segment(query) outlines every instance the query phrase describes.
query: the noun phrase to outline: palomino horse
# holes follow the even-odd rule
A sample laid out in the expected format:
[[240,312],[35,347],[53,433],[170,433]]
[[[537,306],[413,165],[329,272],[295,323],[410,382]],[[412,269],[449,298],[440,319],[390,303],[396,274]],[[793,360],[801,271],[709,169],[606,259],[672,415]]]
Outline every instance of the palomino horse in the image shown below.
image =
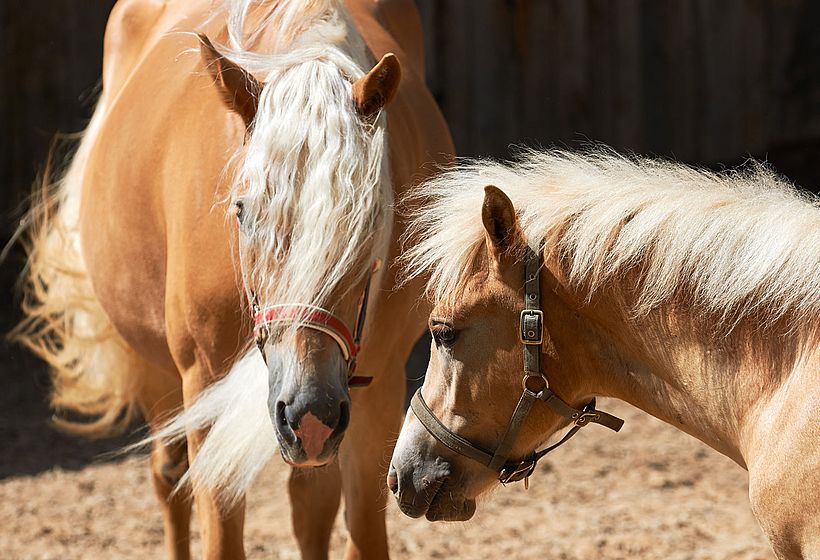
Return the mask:
[[518,164],[476,163],[433,180],[419,194],[432,203],[420,210],[411,228],[420,241],[405,255],[409,278],[430,272],[429,294],[436,304],[429,321],[434,341],[426,381],[414,399],[394,452],[388,482],[404,514],[459,521],[473,516],[476,497],[497,483],[526,479],[545,450],[535,451],[562,427],[573,424],[569,435],[594,422],[618,430],[621,421],[595,408],[594,396],[620,398],[701,440],[748,470],[752,509],[779,558],[820,558],[820,348],[817,329],[820,316],[820,206],[764,169],[718,175],[666,162],[624,158],[603,151],[582,156],[559,152],[526,154]]
[[[54,366],[54,406],[99,417],[89,424],[62,424],[92,434],[120,426],[137,407],[155,433],[184,404],[184,439],[154,438],[151,456],[153,482],[163,508],[167,549],[172,558],[188,558],[191,500],[173,490],[190,463],[202,476],[191,474],[207,558],[243,558],[244,490],[277,446],[294,467],[328,465],[305,474],[294,468],[290,481],[293,522],[303,557],[326,558],[331,528],[344,491],[349,532],[347,557],[387,557],[383,483],[388,448],[401,423],[405,361],[425,321],[417,302],[423,283],[396,289],[393,263],[404,227],[394,216],[391,203],[453,154],[448,130],[424,82],[420,22],[411,0],[233,2],[129,0],[116,4],[106,32],[102,95],[92,121],[63,180],[32,215],[41,222],[34,232],[28,271],[27,320],[18,331],[20,338]],[[360,376],[372,375],[372,385],[348,392],[348,378],[357,362]],[[216,49],[207,36],[226,46]],[[346,426],[347,436],[334,462]]]

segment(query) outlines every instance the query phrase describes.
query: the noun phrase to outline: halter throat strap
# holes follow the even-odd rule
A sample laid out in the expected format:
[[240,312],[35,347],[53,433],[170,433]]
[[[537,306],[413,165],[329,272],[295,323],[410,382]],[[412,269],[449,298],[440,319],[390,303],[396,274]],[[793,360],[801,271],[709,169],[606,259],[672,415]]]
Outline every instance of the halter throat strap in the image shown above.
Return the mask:
[[[502,484],[524,480],[526,485],[538,461],[548,453],[565,443],[583,427],[591,423],[599,424],[617,432],[623,425],[623,420],[595,408],[595,398],[580,409],[573,408],[550,389],[548,380],[541,370],[541,352],[544,335],[544,316],[541,305],[540,272],[543,264],[540,252],[527,247],[524,263],[525,280],[524,307],[520,315],[519,337],[523,347],[523,390],[503,436],[495,451],[491,452],[467,440],[448,429],[435,415],[424,400],[420,388],[411,399],[411,408],[416,416],[429,433],[449,449],[485,465],[499,474],[499,480]],[[509,458],[519,432],[535,401],[541,401],[557,414],[570,421],[572,427],[563,438],[556,443],[540,451],[535,451],[522,460],[510,462]]]

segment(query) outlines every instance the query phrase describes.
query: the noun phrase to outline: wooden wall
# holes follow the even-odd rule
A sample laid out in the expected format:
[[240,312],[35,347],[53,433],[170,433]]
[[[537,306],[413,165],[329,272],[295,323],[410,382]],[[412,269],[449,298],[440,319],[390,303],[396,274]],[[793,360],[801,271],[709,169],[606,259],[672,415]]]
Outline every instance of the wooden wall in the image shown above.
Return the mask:
[[579,145],[584,140],[604,142],[622,149],[673,156],[686,161],[711,163],[737,160],[748,154],[764,155],[771,150],[820,140],[820,1],[803,0],[417,0],[425,24],[429,82],[452,128],[457,148],[465,155],[505,155],[511,143]]
[[[447,117],[461,154],[505,156],[511,143],[578,145],[582,141],[599,141],[636,152],[672,155],[685,161],[707,163],[740,161],[745,155],[768,156],[785,173],[808,187],[820,186],[820,0],[416,0],[425,24],[429,82]],[[0,2],[0,214],[0,240],[7,238],[14,226],[13,211],[24,200],[55,132],[80,131],[90,115],[101,68],[102,41],[106,18],[115,0],[30,0],[26,2]]]
[[0,210],[6,219],[1,221],[0,238],[6,237],[14,226],[13,211],[27,196],[36,172],[41,168],[52,139],[57,132],[76,132],[82,130],[91,114],[101,73],[102,42],[105,24],[114,0],[20,0],[0,2],[0,186]]

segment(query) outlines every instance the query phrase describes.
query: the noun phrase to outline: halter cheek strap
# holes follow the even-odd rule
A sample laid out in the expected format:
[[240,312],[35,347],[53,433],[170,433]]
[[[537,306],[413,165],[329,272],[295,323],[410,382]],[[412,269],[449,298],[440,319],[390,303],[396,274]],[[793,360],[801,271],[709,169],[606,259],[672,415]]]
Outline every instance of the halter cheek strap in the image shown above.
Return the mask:
[[[541,347],[544,336],[544,315],[541,309],[541,298],[539,274],[542,267],[541,255],[528,247],[525,259],[525,283],[524,308],[520,314],[519,329],[519,339],[523,346],[523,365],[522,394],[512,414],[506,430],[494,452],[489,451],[459,436],[445,426],[435,415],[424,400],[420,388],[411,399],[411,407],[415,415],[431,435],[448,448],[487,466],[499,474],[499,481],[503,484],[524,480],[526,485],[538,461],[548,453],[562,445],[589,423],[596,423],[618,432],[624,424],[623,420],[595,408],[595,398],[578,410],[568,404],[549,388],[549,383],[541,369]],[[520,461],[508,460],[517,436],[533,405],[536,401],[541,401],[553,411],[571,422],[572,427],[560,441],[540,451],[534,452]]]

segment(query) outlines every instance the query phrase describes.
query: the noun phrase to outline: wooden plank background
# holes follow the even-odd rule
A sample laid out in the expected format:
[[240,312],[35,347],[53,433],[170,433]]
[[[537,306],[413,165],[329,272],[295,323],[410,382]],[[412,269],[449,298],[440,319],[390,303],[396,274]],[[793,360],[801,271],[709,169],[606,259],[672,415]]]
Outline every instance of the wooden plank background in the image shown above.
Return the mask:
[[[684,161],[709,164],[742,161],[745,155],[766,156],[782,171],[805,186],[818,189],[820,179],[820,0],[417,0],[425,27],[429,82],[449,121],[460,154],[506,156],[511,144],[576,146],[583,141],[602,141],[623,150],[673,156]],[[15,226],[14,211],[25,198],[54,133],[81,131],[90,114],[101,69],[102,36],[113,0],[34,0],[0,3],[0,214],[0,240],[7,239]]]
[[429,83],[451,126],[460,154],[505,156],[513,143],[576,146],[585,140],[604,142],[623,150],[672,156],[685,161],[711,163],[737,160],[749,154],[764,155],[773,148],[813,142],[820,137],[820,2],[804,0],[417,0],[425,27]]

